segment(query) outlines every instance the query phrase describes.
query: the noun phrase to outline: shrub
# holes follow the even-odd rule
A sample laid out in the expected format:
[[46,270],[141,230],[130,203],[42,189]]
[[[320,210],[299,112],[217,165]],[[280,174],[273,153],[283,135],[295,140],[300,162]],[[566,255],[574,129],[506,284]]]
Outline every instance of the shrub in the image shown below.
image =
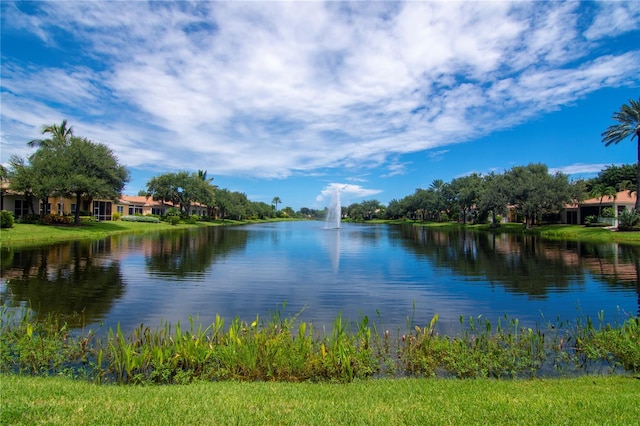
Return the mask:
[[40,223],[40,215],[38,214],[26,214],[21,217],[19,221],[20,223],[29,224],[36,224]]
[[618,220],[619,220],[618,229],[623,231],[627,230],[631,230],[640,225],[640,214],[634,210],[625,209],[624,211],[620,213]]
[[199,216],[196,214],[192,214],[186,221],[186,223],[191,224],[195,224],[200,220],[200,216]]
[[615,218],[615,210],[611,207],[606,207],[602,209],[601,217],[606,218]]
[[80,222],[83,223],[96,223],[97,221],[97,219],[93,216],[88,215],[82,216],[81,214],[80,218]]
[[118,221],[122,217],[122,213],[116,212],[112,214],[112,217],[113,221]]
[[120,217],[120,221],[138,222],[155,223],[159,223],[160,221],[157,217],[149,216],[127,215]]
[[179,224],[181,220],[180,216],[172,215],[168,215],[166,218],[167,223],[168,223],[171,225],[175,225]]
[[41,217],[41,222],[46,225],[62,225],[69,224],[73,223],[73,218],[56,214],[48,214]]
[[14,217],[12,213],[8,211],[4,210],[3,210],[1,211],[0,212],[0,228],[12,228],[14,223]]
[[589,225],[592,224],[597,224],[598,217],[595,215],[590,215],[586,217],[585,218],[585,224]]

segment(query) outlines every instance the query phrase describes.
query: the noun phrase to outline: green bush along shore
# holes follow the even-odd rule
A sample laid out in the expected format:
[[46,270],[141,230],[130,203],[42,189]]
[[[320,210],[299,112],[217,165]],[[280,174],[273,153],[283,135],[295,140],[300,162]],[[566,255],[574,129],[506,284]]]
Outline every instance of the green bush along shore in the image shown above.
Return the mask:
[[403,333],[377,332],[366,316],[353,323],[338,315],[329,331],[316,332],[311,323],[297,321],[297,316],[284,318],[276,311],[266,322],[258,318],[249,323],[235,319],[227,324],[219,315],[206,329],[193,318],[187,327],[167,324],[155,329],[142,325],[128,334],[119,328],[100,333],[92,331],[74,332],[53,315],[41,321],[3,306],[0,355],[1,372],[31,375],[64,375],[100,383],[139,384],[182,384],[198,381],[242,380],[247,381],[309,381],[348,382],[374,377],[523,378],[598,373],[640,374],[640,318],[629,318],[617,326],[603,325],[595,326],[589,318],[536,329],[522,327],[517,320],[499,321],[496,326],[481,318],[460,318],[461,332],[454,337],[436,334],[437,315],[424,327],[417,326]]

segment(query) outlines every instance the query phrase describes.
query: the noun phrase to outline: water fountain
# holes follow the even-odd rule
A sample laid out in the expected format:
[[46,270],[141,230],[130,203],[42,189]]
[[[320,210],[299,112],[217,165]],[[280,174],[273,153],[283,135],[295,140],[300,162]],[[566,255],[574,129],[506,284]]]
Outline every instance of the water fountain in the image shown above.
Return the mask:
[[340,195],[339,188],[334,186],[331,197],[329,208],[327,213],[326,220],[325,228],[330,229],[336,229],[340,228],[341,220],[341,214]]

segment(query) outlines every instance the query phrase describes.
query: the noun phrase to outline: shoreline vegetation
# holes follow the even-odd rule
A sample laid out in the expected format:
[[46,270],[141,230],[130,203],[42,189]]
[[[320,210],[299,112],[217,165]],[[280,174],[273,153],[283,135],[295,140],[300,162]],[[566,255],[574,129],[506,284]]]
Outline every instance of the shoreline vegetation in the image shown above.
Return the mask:
[[[67,225],[59,226],[53,225],[27,224],[15,223],[12,228],[4,228],[0,230],[0,248],[7,249],[26,248],[35,246],[48,245],[77,240],[94,240],[116,235],[164,232],[210,226],[231,226],[290,220],[294,221],[299,219],[287,219],[280,218],[261,220],[221,220],[197,222],[193,224],[183,223],[172,225],[166,222],[152,223],[118,221],[88,222],[79,226]],[[523,224],[507,223],[495,228],[488,224],[474,225],[467,225],[451,222],[446,223],[393,220],[378,220],[374,219],[363,224],[377,225],[382,224],[424,226],[446,229],[463,229],[480,232],[511,233],[518,233],[528,235],[536,235],[545,239],[575,241],[594,243],[618,243],[640,245],[640,232],[624,232],[598,227],[587,227],[580,225],[541,225],[527,230]]]
[[579,375],[635,375],[640,379],[640,317],[631,317],[604,324],[604,311],[598,315],[597,324],[588,317],[569,321],[561,320],[533,328],[522,326],[517,319],[504,318],[495,323],[481,317],[460,318],[460,331],[454,335],[440,335],[437,331],[438,314],[426,325],[413,325],[408,318],[405,330],[378,330],[366,315],[352,322],[338,314],[330,326],[315,330],[314,324],[297,320],[301,312],[286,318],[277,310],[266,319],[256,318],[250,322],[235,318],[229,322],[217,315],[214,322],[207,325],[192,317],[187,325],[163,323],[155,329],[143,324],[133,330],[111,329],[71,329],[62,317],[52,314],[39,318],[26,310],[2,306],[0,313],[0,373],[9,374],[54,376],[60,375],[101,384],[186,384],[202,381],[255,381],[348,383],[358,380],[382,378],[509,379],[569,377]]

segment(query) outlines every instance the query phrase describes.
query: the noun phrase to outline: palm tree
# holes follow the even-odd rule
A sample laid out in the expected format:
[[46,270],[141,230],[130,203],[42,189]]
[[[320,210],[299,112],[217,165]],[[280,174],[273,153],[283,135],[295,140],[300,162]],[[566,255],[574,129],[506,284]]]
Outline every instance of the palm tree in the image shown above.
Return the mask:
[[[602,141],[608,147],[611,143],[616,144],[630,136],[632,141],[636,138],[638,146],[637,149],[638,158],[637,162],[638,168],[638,173],[636,185],[636,194],[637,196],[640,192],[640,97],[637,101],[629,100],[629,104],[623,104],[618,112],[615,113],[611,118],[619,123],[609,126],[602,134]],[[640,198],[636,196],[635,211],[640,211]]]
[[618,191],[628,191],[629,196],[632,196],[633,193],[637,193],[637,187],[629,180],[625,180],[621,182],[620,182],[617,187]]
[[204,170],[199,169],[197,172],[197,175],[199,179],[205,182],[211,183],[214,179],[213,177],[208,177],[207,174],[208,174],[207,170],[202,171]]
[[443,201],[443,194],[445,189],[447,185],[444,180],[440,179],[435,179],[430,185],[429,189],[435,193],[436,197],[436,204],[435,208],[436,212],[436,220],[440,221],[441,213],[445,207]]
[[281,204],[281,199],[277,196],[272,199],[272,204],[276,205],[275,206],[275,210],[277,211],[277,206],[280,202]]
[[598,217],[602,215],[602,203],[605,196],[616,200],[617,196],[617,192],[615,188],[611,186],[606,186],[602,184],[596,184],[592,189],[590,193],[591,196],[599,199],[599,213]]
[[61,143],[67,143],[73,134],[73,127],[67,127],[67,120],[63,120],[59,126],[55,124],[48,125],[44,125],[42,129],[42,134],[48,134],[52,136],[48,139],[35,139],[28,142],[29,147],[37,147],[42,146],[46,148],[52,147],[54,144]]

